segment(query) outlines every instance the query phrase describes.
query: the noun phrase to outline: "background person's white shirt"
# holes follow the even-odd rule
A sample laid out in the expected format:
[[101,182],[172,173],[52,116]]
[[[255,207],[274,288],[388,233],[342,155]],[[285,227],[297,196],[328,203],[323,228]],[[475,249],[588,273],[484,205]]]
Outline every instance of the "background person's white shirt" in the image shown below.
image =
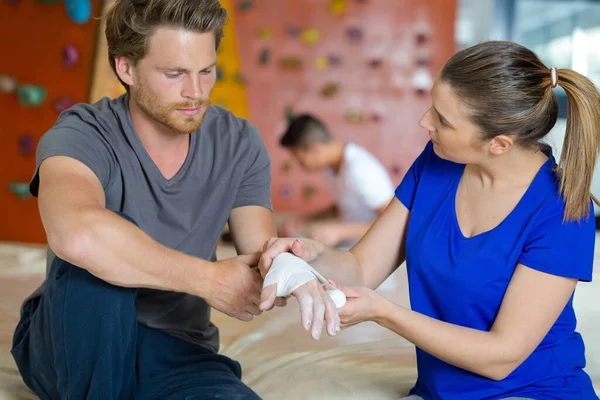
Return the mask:
[[365,149],[353,143],[346,143],[344,151],[344,156],[339,173],[335,174],[331,169],[326,171],[325,180],[330,189],[340,211],[341,218],[344,222],[361,223],[372,223],[378,218],[377,209],[388,204],[394,195],[394,187],[390,177],[381,162]]

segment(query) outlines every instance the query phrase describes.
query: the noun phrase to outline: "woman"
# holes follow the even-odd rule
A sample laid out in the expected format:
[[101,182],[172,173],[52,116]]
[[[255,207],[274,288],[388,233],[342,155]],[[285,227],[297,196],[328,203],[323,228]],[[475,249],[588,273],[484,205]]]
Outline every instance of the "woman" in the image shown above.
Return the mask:
[[[363,238],[348,252],[335,251],[313,240],[274,239],[267,243],[260,266],[266,271],[275,255],[290,250],[316,267],[322,274],[350,287],[338,285],[346,294],[349,302],[338,312],[343,328],[365,321],[374,321],[414,343],[417,348],[418,381],[410,394],[415,398],[452,400],[521,398],[598,399],[585,371],[584,341],[577,332],[572,300],[577,281],[591,281],[595,236],[595,223],[591,205],[590,184],[600,143],[600,94],[588,79],[571,70],[548,68],[530,50],[511,42],[485,42],[457,53],[445,64],[432,89],[432,106],[419,122],[432,138],[402,181],[390,206]],[[561,85],[568,97],[567,135],[558,168],[549,148],[540,142],[557,121],[558,107],[552,88]],[[379,296],[374,290],[406,259],[412,311],[394,304]],[[266,289],[263,297],[269,305],[274,296]],[[323,312],[314,308],[314,318],[323,318]]]

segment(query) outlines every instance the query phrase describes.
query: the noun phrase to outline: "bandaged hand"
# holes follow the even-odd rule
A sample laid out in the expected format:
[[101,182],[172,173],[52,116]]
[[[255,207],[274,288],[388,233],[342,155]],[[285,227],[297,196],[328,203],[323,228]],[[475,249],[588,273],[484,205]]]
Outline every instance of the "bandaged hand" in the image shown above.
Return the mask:
[[[309,331],[315,340],[319,339],[325,322],[327,326],[327,331],[330,336],[334,336],[340,329],[340,323],[334,298],[340,307],[346,302],[343,293],[330,287],[329,295],[322,285],[327,282],[306,261],[315,259],[320,251],[319,247],[309,242],[307,246],[297,240],[291,239],[273,239],[266,244],[259,266],[265,277],[262,294],[260,308],[264,310],[269,309],[277,297],[292,295],[298,300],[300,306],[302,326]],[[301,258],[295,256],[287,251],[291,251]],[[323,282],[319,282],[316,275],[320,277]]]

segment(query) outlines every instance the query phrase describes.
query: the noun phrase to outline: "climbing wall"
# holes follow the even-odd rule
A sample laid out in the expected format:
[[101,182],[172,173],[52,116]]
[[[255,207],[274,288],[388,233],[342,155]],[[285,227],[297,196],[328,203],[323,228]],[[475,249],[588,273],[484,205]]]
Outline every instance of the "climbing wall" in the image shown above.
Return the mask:
[[45,235],[39,217],[36,199],[28,197],[27,184],[35,170],[35,150],[39,139],[53,124],[62,110],[77,102],[87,101],[98,22],[90,17],[99,15],[101,0],[84,1],[74,0],[2,0],[0,4],[0,48],[2,52],[0,59],[0,241],[45,242]]
[[334,135],[345,141],[351,141],[365,147],[381,160],[397,185],[428,139],[426,133],[418,125],[418,120],[430,105],[429,89],[437,72],[454,51],[455,0],[235,0],[238,39],[251,121],[257,125],[268,147],[273,166],[273,200],[276,211],[311,211],[322,207],[331,201],[320,175],[306,175],[279,146],[279,140],[286,127],[286,118],[297,113],[310,112],[323,119]]

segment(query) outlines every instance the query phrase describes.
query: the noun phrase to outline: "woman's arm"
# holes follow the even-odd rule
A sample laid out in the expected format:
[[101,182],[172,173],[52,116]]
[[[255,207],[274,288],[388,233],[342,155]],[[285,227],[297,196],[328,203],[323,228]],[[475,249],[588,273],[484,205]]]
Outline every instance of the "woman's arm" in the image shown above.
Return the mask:
[[284,252],[291,252],[311,264],[325,277],[346,285],[377,287],[405,260],[405,234],[410,213],[408,209],[395,197],[388,207],[372,226],[361,240],[349,251],[339,251],[325,246],[318,241],[307,239],[273,238],[267,242],[259,265],[264,276],[269,269],[274,258]]
[[[495,380],[502,380],[515,370],[538,346],[564,309],[574,291],[577,280],[544,273],[519,264],[514,273],[495,321],[489,332],[481,331],[443,322],[412,311],[384,300],[382,307],[374,307],[376,314],[373,319],[381,325],[392,330],[408,340],[424,351],[444,361],[461,368]],[[340,314],[342,325],[347,318],[342,310]]]

